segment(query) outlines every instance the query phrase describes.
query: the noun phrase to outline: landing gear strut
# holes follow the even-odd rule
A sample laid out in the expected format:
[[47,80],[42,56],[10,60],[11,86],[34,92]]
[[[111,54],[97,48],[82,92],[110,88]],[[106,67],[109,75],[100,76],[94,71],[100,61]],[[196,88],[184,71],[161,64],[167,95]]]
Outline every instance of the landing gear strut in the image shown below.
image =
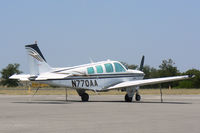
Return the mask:
[[127,93],[125,96],[125,102],[132,102],[132,97],[129,97]]
[[81,98],[83,102],[87,102],[89,99],[89,95],[87,93],[83,93],[81,96]]

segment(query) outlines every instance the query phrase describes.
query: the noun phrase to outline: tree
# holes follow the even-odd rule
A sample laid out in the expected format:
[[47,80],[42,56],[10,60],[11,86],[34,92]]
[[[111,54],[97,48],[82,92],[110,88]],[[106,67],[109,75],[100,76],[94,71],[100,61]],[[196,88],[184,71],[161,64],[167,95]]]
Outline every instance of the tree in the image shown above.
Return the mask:
[[145,73],[144,79],[157,78],[159,77],[159,74],[157,69],[153,67],[148,66],[150,65],[145,65],[143,69],[144,75]]
[[14,74],[18,74],[23,73],[19,70],[19,66],[21,65],[17,64],[9,64],[8,66],[1,71],[2,78],[1,83],[3,86],[14,87],[14,86],[18,86],[18,81],[16,80],[11,80],[8,78]]
[[159,69],[160,77],[175,76],[179,74],[179,72],[177,68],[177,67],[174,66],[175,64],[172,59],[167,59],[169,60],[163,60],[161,65],[159,67],[160,71]]
[[138,65],[133,65],[135,64],[130,65],[124,62],[120,62],[128,69],[133,69],[134,70],[138,69]]
[[138,69],[138,65],[128,65],[128,68],[131,69],[135,70]]
[[[150,65],[145,65],[143,69],[144,75],[145,73],[144,79],[158,78],[159,76],[158,70],[153,67],[148,66]],[[160,86],[157,84],[153,85],[147,85],[141,88],[157,88]]]
[[183,75],[194,75],[195,77],[188,80],[184,80],[179,82],[179,86],[177,87],[182,88],[200,88],[200,71],[196,69],[191,69],[182,74]]
[[[174,66],[175,64],[172,59],[167,59],[169,60],[163,60],[161,65],[159,67],[159,76],[162,77],[167,77],[180,75],[179,70],[178,71],[177,67]],[[177,86],[178,84],[178,82],[175,82],[171,83],[164,83],[161,85],[164,89],[165,88],[169,87],[169,85]]]

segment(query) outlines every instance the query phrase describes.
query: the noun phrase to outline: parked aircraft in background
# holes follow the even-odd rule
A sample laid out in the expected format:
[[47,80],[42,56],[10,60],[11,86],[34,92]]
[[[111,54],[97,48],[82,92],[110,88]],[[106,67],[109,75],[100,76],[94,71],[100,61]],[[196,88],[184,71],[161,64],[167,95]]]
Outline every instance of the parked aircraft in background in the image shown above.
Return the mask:
[[168,82],[173,81],[182,80],[190,78],[190,75],[159,78],[149,79],[143,79],[144,75],[146,75],[142,72],[144,61],[144,55],[140,65],[140,70],[135,70],[127,69],[123,64],[118,61],[114,61],[110,60],[71,67],[59,68],[53,68],[48,65],[45,58],[36,44],[32,44],[30,45],[26,45],[25,47],[28,53],[29,58],[29,62],[30,74],[26,74],[14,75],[9,78],[12,79],[16,79],[20,81],[36,82],[65,87],[68,88],[75,89],[83,101],[89,101],[89,96],[86,92],[86,90],[92,90],[90,91],[100,92],[113,90],[117,89],[118,90],[124,90],[127,92],[125,96],[125,102],[131,102],[135,93],[135,100],[140,102],[141,97],[139,94],[139,86]]

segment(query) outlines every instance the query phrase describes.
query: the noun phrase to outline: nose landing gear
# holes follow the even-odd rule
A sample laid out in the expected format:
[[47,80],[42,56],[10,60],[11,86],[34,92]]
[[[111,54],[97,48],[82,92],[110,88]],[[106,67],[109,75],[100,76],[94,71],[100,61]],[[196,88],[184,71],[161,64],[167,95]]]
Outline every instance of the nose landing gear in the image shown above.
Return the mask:
[[129,97],[127,93],[125,96],[125,102],[132,102],[132,97]]
[[79,95],[81,98],[81,99],[83,102],[87,102],[89,99],[89,95],[84,91],[86,90],[76,90]]
[[89,99],[89,95],[87,93],[83,93],[81,96],[81,98],[83,102],[87,102]]

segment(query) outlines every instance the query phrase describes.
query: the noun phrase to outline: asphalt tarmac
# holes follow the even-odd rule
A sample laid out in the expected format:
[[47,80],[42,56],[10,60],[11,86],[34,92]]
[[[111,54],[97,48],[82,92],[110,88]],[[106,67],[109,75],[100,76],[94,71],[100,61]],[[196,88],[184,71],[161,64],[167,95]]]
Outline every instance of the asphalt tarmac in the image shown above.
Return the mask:
[[90,96],[90,102],[81,102],[79,96],[68,96],[69,101],[65,102],[65,96],[56,95],[46,96],[41,95],[32,97],[30,96],[24,96],[18,95],[14,96],[10,95],[0,95],[0,133],[200,133],[200,95],[183,95],[163,96],[164,100],[164,103],[160,103],[160,96],[154,95],[142,95],[142,102],[134,102],[128,103],[124,102],[124,96],[120,95],[106,95],[102,96],[98,95]]

